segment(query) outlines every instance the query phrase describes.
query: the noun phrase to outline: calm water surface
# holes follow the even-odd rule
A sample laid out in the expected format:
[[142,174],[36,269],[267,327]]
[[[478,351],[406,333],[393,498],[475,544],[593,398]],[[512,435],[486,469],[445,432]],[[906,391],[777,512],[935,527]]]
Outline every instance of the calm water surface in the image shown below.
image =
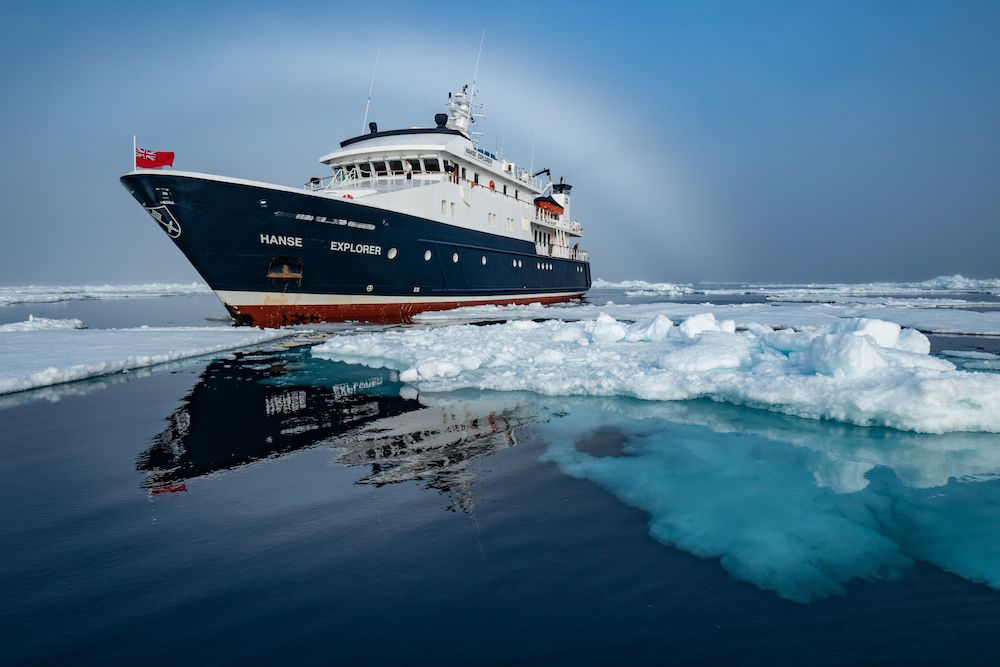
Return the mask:
[[[4,664],[716,664],[997,664],[1000,641],[1000,438],[990,435],[927,436],[852,427],[703,402],[667,404],[611,399],[562,399],[510,393],[416,394],[391,372],[311,359],[306,347],[259,349],[10,398],[0,405],[0,508],[0,592],[0,661]],[[211,298],[187,297],[96,306],[87,314],[69,305],[63,317],[103,317],[119,326],[139,324],[161,305],[178,324],[202,324],[216,313]]]

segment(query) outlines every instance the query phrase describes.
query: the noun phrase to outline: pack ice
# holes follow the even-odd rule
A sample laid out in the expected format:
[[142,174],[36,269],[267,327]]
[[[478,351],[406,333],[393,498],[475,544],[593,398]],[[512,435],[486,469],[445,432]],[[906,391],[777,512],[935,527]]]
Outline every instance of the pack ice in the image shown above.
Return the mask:
[[533,392],[549,395],[627,396],[640,399],[671,401],[705,398],[805,417],[931,433],[959,431],[1000,432],[1000,374],[960,371],[950,361],[929,355],[930,343],[922,333],[891,322],[865,318],[840,319],[806,330],[778,330],[750,322],[739,332],[733,320],[718,321],[712,313],[693,314],[678,325],[662,314],[630,325],[602,313],[597,318],[578,322],[548,321],[515,321],[487,326],[458,325],[364,333],[334,337],[312,349],[319,358],[397,369],[401,379],[424,391],[448,391],[464,388]]
[[24,322],[0,325],[0,395],[168,362],[253,345],[288,336],[296,332],[278,330],[236,329],[229,327],[147,327],[102,330],[84,329],[81,320],[56,320],[41,318],[32,318]]

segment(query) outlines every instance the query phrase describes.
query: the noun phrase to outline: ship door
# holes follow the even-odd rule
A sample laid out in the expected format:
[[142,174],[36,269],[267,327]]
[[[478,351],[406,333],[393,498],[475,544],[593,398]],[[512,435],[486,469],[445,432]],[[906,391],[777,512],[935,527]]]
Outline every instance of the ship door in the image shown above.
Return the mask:
[[273,280],[301,280],[303,276],[303,258],[299,257],[285,256],[273,256],[270,260],[266,277]]
[[473,253],[464,249],[446,246],[440,246],[438,255],[445,281],[445,288],[449,291],[468,289],[468,281],[465,268],[466,262],[473,260]]

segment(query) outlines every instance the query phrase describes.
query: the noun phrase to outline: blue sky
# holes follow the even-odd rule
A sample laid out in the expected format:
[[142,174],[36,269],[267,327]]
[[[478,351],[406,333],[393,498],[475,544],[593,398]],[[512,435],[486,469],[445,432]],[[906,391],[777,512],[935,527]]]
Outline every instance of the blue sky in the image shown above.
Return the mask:
[[487,31],[479,82],[488,117],[481,125],[484,146],[526,164],[536,136],[535,162],[574,183],[574,216],[583,222],[596,276],[608,279],[778,281],[912,280],[959,272],[974,277],[1000,276],[1000,31],[1000,2],[874,2],[503,3],[496,9],[440,3],[322,3],[291,5],[174,2],[170,3],[8,4],[0,31],[2,230],[0,284],[194,280],[194,271],[116,181],[130,166],[131,136],[138,133],[141,145],[177,152],[175,167],[295,185],[323,172],[316,159],[359,130],[376,50],[382,53],[370,117],[383,127],[429,125],[450,90],[471,79],[481,31]]

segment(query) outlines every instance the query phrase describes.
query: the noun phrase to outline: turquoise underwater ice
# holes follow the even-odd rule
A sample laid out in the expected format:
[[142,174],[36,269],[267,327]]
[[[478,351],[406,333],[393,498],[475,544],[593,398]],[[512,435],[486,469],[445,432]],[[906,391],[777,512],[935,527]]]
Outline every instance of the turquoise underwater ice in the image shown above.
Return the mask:
[[[925,435],[808,420],[706,402],[655,404],[625,399],[566,402],[566,416],[535,427],[550,442],[542,459],[556,463],[565,474],[594,482],[624,502],[648,513],[651,538],[703,558],[716,558],[733,578],[753,584],[786,599],[803,603],[845,593],[847,583],[854,579],[897,580],[917,561],[926,561],[967,579],[1000,589],[1000,479],[1000,437],[992,434]],[[589,453],[579,444],[608,429],[619,430],[623,444],[615,456]]]

